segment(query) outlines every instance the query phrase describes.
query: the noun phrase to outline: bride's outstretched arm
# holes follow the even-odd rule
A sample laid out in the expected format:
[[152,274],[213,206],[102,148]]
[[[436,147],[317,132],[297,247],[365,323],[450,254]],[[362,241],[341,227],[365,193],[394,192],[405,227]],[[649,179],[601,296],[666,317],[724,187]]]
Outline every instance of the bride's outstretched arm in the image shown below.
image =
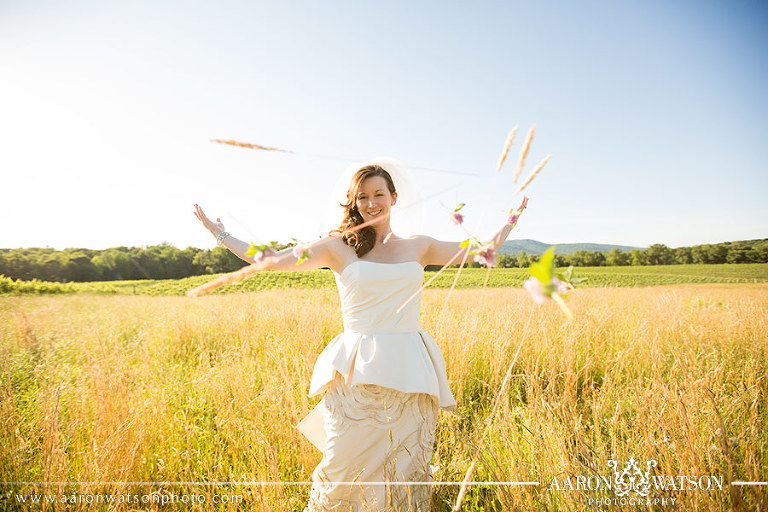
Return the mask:
[[303,259],[302,264],[297,264],[302,255],[303,251],[296,251],[293,247],[263,255],[247,256],[251,244],[238,239],[227,233],[220,217],[214,222],[207,217],[199,205],[195,203],[193,212],[203,225],[207,229],[217,238],[218,245],[227,249],[247,263],[258,265],[258,270],[306,270],[324,267],[333,267],[335,254],[331,247],[334,241],[329,238],[317,241],[308,249],[310,257]]
[[528,197],[524,196],[523,200],[518,208],[509,214],[507,221],[503,227],[498,230],[489,243],[493,244],[492,248],[494,252],[499,249],[506,240],[516,224],[519,217],[527,206]]
[[[425,237],[427,240],[426,248],[422,262],[424,265],[438,265],[457,264],[467,260],[467,252],[473,250],[472,247],[461,247],[461,242],[449,242],[436,240],[431,238]],[[527,206],[528,198],[525,196],[522,202],[518,209],[509,216],[508,220],[493,236],[487,243],[485,249],[495,252],[506,240],[514,226],[519,216]]]

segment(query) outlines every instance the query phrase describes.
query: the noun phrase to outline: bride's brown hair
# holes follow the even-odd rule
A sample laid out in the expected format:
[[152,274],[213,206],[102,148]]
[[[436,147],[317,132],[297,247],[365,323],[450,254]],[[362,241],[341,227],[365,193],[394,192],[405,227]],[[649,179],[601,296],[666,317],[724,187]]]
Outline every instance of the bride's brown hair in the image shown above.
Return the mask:
[[334,230],[329,234],[340,233],[343,241],[355,250],[359,259],[375,247],[376,235],[374,228],[369,225],[359,229],[351,229],[365,222],[356,205],[356,198],[362,184],[367,178],[379,176],[385,179],[389,191],[393,196],[396,191],[391,175],[380,165],[372,164],[361,168],[353,175],[347,194],[347,203],[339,203],[344,209],[344,217],[338,229]]

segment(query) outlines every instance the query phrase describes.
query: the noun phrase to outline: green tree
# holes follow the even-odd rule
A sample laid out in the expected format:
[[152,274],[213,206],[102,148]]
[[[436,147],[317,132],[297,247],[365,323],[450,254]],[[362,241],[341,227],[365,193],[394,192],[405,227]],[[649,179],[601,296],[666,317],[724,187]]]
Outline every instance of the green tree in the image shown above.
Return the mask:
[[689,264],[693,263],[693,255],[691,247],[681,247],[673,250],[675,262],[681,264]]
[[710,263],[709,258],[709,253],[706,248],[706,247],[702,245],[698,245],[691,248],[692,263],[697,264],[706,264]]
[[588,252],[586,256],[586,260],[587,266],[604,266],[606,261],[605,253],[598,251],[591,251],[593,252]]
[[197,254],[194,260],[194,264],[203,267],[206,273],[210,274],[227,272],[231,272],[239,269],[248,264],[229,251],[222,248],[217,247],[209,251],[204,251]]
[[34,273],[37,279],[47,281],[65,281],[65,273],[63,259],[61,254],[53,253],[45,257]]
[[645,251],[641,249],[633,249],[630,251],[631,257],[631,265],[635,266],[644,265],[649,265],[648,261],[647,256]]
[[610,266],[625,266],[631,264],[631,254],[622,251],[617,248],[613,248],[606,257],[606,264]]
[[119,247],[117,248],[112,248],[102,251],[93,258],[93,263],[103,280],[127,280],[140,278],[140,273],[137,267],[134,265],[133,258],[127,247]]
[[501,268],[511,268],[516,266],[516,259],[508,254],[497,254],[496,261],[496,267]]
[[576,267],[590,266],[591,258],[591,254],[584,250],[575,250],[570,256],[570,264]]
[[757,254],[757,262],[764,263],[768,263],[768,240],[764,240],[766,241],[761,241],[755,244],[753,248]]
[[728,250],[726,258],[726,262],[735,264],[740,263],[749,263],[757,261],[757,252],[751,249],[747,249],[735,247],[731,246]]
[[517,257],[517,267],[522,268],[527,268],[530,263],[530,262],[526,254],[526,252],[521,250]]
[[61,255],[63,269],[63,273],[57,281],[70,281],[79,282],[94,281],[100,279],[100,274],[97,267],[92,264],[90,251],[86,250],[75,250],[72,252],[66,252]]
[[567,255],[561,255],[555,254],[553,258],[554,266],[560,268],[569,266],[569,261],[570,261]]
[[647,264],[652,265],[667,265],[674,262],[674,257],[672,252],[668,247],[663,244],[652,244],[646,251],[646,256]]
[[709,263],[719,264],[722,263],[726,263],[727,256],[728,252],[728,248],[727,244],[718,244],[714,245],[705,245],[708,255]]

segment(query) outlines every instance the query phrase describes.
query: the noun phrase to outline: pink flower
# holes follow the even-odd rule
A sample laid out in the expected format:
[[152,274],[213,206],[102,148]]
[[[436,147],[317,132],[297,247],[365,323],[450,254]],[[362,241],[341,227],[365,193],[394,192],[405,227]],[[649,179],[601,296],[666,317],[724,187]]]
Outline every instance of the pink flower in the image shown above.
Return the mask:
[[273,257],[276,253],[273,249],[268,248],[261,251],[257,252],[254,257],[254,261],[258,263],[262,263],[265,259]]
[[561,281],[554,276],[548,285],[545,287],[536,277],[531,277],[525,281],[523,286],[531,295],[534,301],[538,304],[542,304],[549,298],[551,298],[551,293],[556,293],[561,296],[565,295],[572,289],[570,284],[565,281]]
[[456,225],[459,225],[463,223],[464,218],[460,213],[456,212],[450,212],[450,218],[452,222]]
[[549,298],[545,293],[544,288],[540,281],[536,277],[531,277],[525,281],[523,286],[530,294],[535,303],[539,304],[543,304]]
[[479,263],[488,267],[492,267],[495,265],[496,255],[495,251],[492,244],[491,245],[487,245],[481,248],[475,256],[474,261]]
[[515,213],[511,213],[513,214],[510,214],[507,220],[507,225],[514,225],[518,222],[519,216],[519,215]]
[[292,251],[294,258],[300,259],[303,257],[307,258],[311,258],[312,254],[308,246],[303,244],[298,244],[293,247]]

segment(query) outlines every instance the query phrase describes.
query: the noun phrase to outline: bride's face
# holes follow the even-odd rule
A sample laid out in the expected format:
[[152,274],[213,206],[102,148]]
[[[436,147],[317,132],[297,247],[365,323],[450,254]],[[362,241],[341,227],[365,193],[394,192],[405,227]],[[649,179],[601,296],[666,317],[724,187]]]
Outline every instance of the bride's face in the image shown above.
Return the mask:
[[397,194],[391,194],[387,186],[387,181],[382,176],[372,176],[363,181],[357,193],[356,204],[358,210],[366,222],[379,218],[383,218],[390,213],[390,209],[396,202]]

